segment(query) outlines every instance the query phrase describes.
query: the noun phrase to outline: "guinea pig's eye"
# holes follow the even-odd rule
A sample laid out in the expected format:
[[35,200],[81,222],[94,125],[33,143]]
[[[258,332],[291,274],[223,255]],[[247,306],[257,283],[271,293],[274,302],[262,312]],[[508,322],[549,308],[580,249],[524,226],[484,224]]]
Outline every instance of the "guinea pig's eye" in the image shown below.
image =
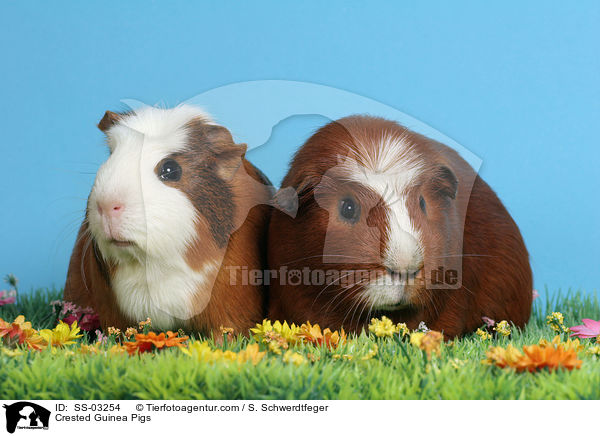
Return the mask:
[[358,204],[351,198],[345,198],[340,202],[340,206],[339,213],[342,219],[349,222],[353,223],[357,221],[360,215],[360,208]]
[[176,181],[180,180],[182,174],[182,170],[180,166],[176,161],[172,159],[168,159],[163,162],[159,170],[159,178],[164,181]]
[[425,212],[426,214],[426,203],[424,198],[422,197],[424,196],[420,196],[419,201],[419,205],[424,214]]

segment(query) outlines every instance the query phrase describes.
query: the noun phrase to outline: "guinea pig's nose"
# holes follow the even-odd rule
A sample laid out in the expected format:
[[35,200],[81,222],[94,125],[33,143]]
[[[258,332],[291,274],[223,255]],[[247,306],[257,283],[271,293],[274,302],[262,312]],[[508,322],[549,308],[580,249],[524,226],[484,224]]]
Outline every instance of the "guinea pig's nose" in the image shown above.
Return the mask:
[[123,204],[118,202],[110,202],[112,201],[107,202],[97,201],[97,207],[98,211],[101,216],[107,216],[115,218],[121,215],[124,209]]

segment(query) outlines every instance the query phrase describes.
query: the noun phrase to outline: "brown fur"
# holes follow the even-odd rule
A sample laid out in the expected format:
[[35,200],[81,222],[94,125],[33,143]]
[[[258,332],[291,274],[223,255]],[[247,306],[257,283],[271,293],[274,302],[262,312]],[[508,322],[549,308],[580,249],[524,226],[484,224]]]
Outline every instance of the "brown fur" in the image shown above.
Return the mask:
[[[410,301],[407,307],[393,311],[373,312],[360,301],[362,286],[357,284],[345,290],[339,286],[313,285],[303,286],[283,285],[277,280],[270,287],[270,318],[299,323],[309,320],[331,328],[342,327],[357,331],[366,326],[371,316],[385,315],[397,322],[405,322],[413,329],[423,320],[431,329],[442,330],[448,338],[466,333],[482,325],[482,316],[511,321],[522,327],[530,317],[532,298],[532,277],[527,252],[518,228],[494,192],[456,152],[444,145],[408,130],[391,121],[369,117],[349,117],[327,125],[312,136],[296,154],[281,188],[293,187],[299,195],[298,215],[293,218],[278,210],[273,210],[269,230],[268,255],[269,267],[274,270],[286,265],[290,269],[324,269],[385,271],[380,262],[389,231],[385,213],[386,206],[379,195],[367,188],[344,181],[344,168],[339,166],[340,157],[352,156],[360,165],[373,156],[383,131],[395,137],[405,137],[412,144],[411,151],[424,158],[425,167],[422,175],[407,192],[409,215],[421,232],[425,249],[423,269],[414,284],[407,289]],[[351,225],[336,218],[337,204],[349,192],[363,208],[359,222]],[[432,286],[431,272],[439,267],[457,270],[462,284],[459,289]],[[425,201],[426,213],[420,209],[419,201],[421,195]],[[331,263],[337,255],[341,260]]]
[[[190,146],[188,150],[169,157],[176,160],[182,168],[184,174],[194,174],[175,182],[168,182],[186,194],[199,212],[197,227],[198,240],[185,253],[186,263],[198,271],[207,261],[222,261],[207,305],[202,296],[208,293],[201,288],[192,304],[205,309],[189,320],[181,322],[181,328],[221,337],[220,326],[231,327],[237,332],[247,334],[250,327],[262,320],[265,310],[265,290],[260,286],[243,285],[239,280],[235,285],[230,285],[230,273],[227,266],[244,266],[250,269],[263,269],[266,262],[266,252],[264,244],[268,222],[268,204],[272,194],[270,184],[264,177],[244,156],[247,147],[234,144],[229,132],[224,127],[207,125],[201,120],[193,120],[187,127]],[[118,267],[107,263],[100,254],[84,220],[71,257],[63,298],[84,307],[92,307],[98,314],[103,327],[114,326],[122,329],[137,324],[140,320],[127,319],[118,308],[115,296],[111,288],[111,278]],[[123,114],[107,113],[99,125],[103,132],[110,128]]]

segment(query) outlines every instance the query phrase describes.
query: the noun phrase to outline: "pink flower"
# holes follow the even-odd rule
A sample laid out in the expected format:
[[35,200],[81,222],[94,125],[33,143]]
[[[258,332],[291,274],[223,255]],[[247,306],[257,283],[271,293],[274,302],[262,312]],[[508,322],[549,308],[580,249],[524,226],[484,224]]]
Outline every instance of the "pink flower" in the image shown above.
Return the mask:
[[534,300],[540,296],[539,292],[535,289],[533,289],[532,292],[533,300]]
[[4,291],[0,291],[0,306],[11,304],[14,304],[16,301],[16,291],[14,290],[2,290]]
[[82,330],[90,332],[100,328],[99,316],[90,307],[82,308],[71,302],[65,301],[54,301],[50,303],[54,309],[58,309],[58,317],[64,322],[70,325],[75,321],[77,321],[79,326]]
[[99,328],[95,332],[97,342],[104,343],[106,343],[108,339],[102,332]]
[[491,319],[492,318],[486,317],[485,316],[481,318],[488,327],[493,327],[495,324],[495,320]]
[[600,321],[596,321],[591,319],[583,319],[583,325],[581,325],[570,327],[570,329],[573,333],[572,332],[571,336],[576,336],[582,338],[591,338],[596,337],[600,335]]

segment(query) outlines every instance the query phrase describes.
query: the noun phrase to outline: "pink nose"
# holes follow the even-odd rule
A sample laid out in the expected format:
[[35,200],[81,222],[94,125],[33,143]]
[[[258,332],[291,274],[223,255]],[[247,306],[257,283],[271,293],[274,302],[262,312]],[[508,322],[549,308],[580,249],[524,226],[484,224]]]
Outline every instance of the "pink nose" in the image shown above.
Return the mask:
[[97,201],[97,207],[98,211],[101,216],[107,216],[113,218],[119,217],[122,213],[125,207],[121,203],[111,202],[105,202]]

